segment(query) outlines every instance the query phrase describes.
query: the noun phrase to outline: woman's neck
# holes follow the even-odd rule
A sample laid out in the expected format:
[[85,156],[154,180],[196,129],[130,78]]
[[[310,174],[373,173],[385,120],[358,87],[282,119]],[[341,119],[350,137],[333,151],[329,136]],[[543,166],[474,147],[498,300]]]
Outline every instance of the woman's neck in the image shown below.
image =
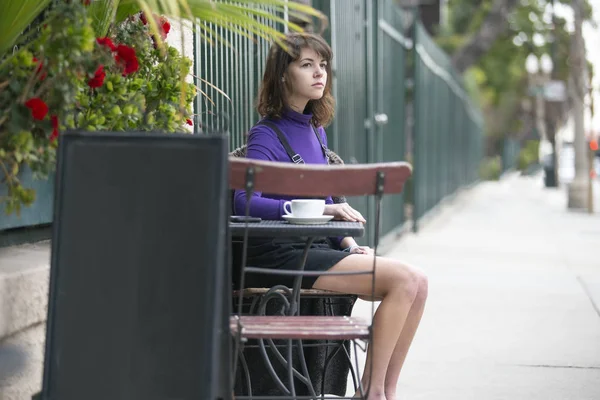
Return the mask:
[[290,109],[301,114],[303,114],[309,101],[302,99],[300,99],[288,98],[287,104]]

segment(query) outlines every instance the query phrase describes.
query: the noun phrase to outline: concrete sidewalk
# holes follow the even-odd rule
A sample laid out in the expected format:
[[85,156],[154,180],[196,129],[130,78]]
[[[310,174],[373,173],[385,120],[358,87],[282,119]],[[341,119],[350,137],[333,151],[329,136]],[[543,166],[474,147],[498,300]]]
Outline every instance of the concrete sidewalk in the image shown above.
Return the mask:
[[[399,399],[521,400],[600,400],[600,214],[592,215],[567,211],[564,189],[543,189],[540,176],[527,178],[512,175],[499,182],[483,183],[461,194],[451,205],[446,207],[418,234],[405,236],[387,255],[417,265],[426,271],[430,279],[430,293],[426,311],[404,369],[399,390]],[[369,315],[370,307],[361,301],[354,314]]]
[[[414,264],[425,270],[430,278],[430,295],[425,315],[404,369],[398,399],[465,400],[600,400],[600,214],[569,213],[566,208],[566,193],[562,190],[543,190],[540,177],[523,178],[512,175],[499,182],[482,183],[463,193],[431,219],[417,235],[406,235],[386,254]],[[41,387],[49,245],[45,244],[4,250],[5,260],[16,259],[28,266],[16,272],[0,268],[0,292],[19,303],[19,308],[0,301],[0,323],[0,333],[16,332],[20,326],[28,328],[0,343],[0,400],[26,400]],[[370,315],[370,305],[360,301],[355,308],[355,314]],[[5,290],[10,284],[20,291],[22,298]]]

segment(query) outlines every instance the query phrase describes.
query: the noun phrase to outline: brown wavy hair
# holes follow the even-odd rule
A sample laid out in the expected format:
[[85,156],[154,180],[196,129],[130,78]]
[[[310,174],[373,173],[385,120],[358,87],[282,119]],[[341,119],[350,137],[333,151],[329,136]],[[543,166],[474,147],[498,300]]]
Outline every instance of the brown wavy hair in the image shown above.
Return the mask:
[[332,83],[331,62],[333,55],[331,48],[321,36],[309,33],[289,33],[283,41],[287,49],[276,43],[271,46],[257,100],[257,111],[262,116],[276,119],[281,117],[285,105],[285,93],[291,91],[289,80],[282,81],[282,77],[285,76],[290,63],[299,59],[302,48],[311,48],[326,61],[327,80],[322,97],[317,100],[310,100],[307,105],[305,111],[313,115],[311,122],[316,126],[326,126],[330,124],[334,117],[335,103],[331,91]]

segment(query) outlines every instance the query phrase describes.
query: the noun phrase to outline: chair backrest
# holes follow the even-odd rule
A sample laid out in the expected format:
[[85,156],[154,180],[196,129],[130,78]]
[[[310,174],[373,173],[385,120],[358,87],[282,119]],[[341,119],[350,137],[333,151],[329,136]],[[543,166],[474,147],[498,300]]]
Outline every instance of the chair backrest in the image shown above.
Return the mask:
[[[344,165],[344,162],[340,156],[331,150],[329,148],[327,151],[327,160],[329,165]],[[237,148],[233,151],[229,153],[230,157],[237,157],[246,158],[247,145],[242,146]],[[345,203],[348,201],[344,195],[332,195],[333,203]],[[233,202],[233,192],[232,195],[232,211],[234,211]]]
[[[229,157],[229,181],[231,189],[246,189],[250,173],[252,184],[252,190],[275,194],[295,196],[319,196],[338,195],[355,196],[400,193],[412,172],[410,164],[403,162],[396,162],[364,164],[326,165],[299,164],[276,162],[269,162]],[[378,176],[382,176],[383,186],[378,188]]]
[[46,349],[42,399],[89,400],[213,399],[226,393],[216,393],[219,378],[223,380],[223,388],[230,390],[229,379],[218,372],[230,370],[218,363],[229,361],[229,354],[222,354],[220,345],[228,341],[229,289],[226,261],[227,138],[187,135],[105,133],[99,134],[68,133],[61,137],[58,160]]

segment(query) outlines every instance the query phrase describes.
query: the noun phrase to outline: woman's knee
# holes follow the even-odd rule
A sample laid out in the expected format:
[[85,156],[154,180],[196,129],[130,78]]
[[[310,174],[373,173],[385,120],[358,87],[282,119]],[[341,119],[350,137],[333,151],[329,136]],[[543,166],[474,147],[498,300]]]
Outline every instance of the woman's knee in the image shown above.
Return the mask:
[[401,295],[411,301],[424,296],[427,297],[427,289],[428,283],[426,275],[417,269],[394,260],[386,259],[386,262],[389,263],[389,267],[386,272],[385,276],[382,277],[386,282],[389,287],[389,292],[394,292]]
[[428,296],[428,278],[426,274],[421,271],[417,270],[418,280],[418,290],[416,296],[415,301],[425,302]]

